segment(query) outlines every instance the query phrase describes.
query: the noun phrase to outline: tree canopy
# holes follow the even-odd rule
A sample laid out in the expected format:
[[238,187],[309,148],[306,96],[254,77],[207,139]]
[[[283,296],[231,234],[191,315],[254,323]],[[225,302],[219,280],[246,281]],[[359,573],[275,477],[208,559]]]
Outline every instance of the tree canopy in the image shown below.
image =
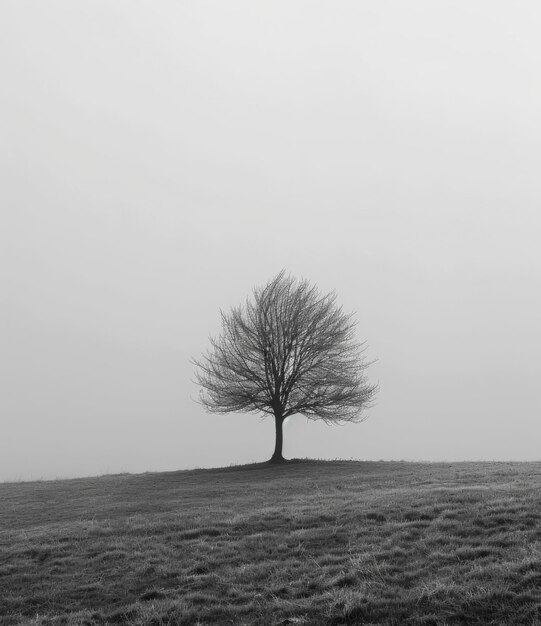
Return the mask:
[[368,382],[364,372],[370,363],[363,360],[365,344],[355,341],[356,322],[352,314],[345,314],[337,304],[335,292],[324,295],[306,279],[298,280],[282,271],[262,287],[256,287],[246,302],[227,313],[221,312],[222,332],[218,338],[210,338],[211,348],[198,360],[193,360],[197,367],[196,380],[201,386],[200,401],[207,410],[214,413],[251,412],[275,416],[276,442],[272,461],[282,461],[282,425],[286,417],[299,413],[313,420],[319,419],[329,423],[361,421],[379,387]]

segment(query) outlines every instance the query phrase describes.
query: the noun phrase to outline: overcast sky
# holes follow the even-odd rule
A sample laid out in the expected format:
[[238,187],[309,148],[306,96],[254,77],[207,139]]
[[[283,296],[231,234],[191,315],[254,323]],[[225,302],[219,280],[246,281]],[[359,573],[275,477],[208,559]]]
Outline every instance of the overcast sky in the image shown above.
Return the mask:
[[346,311],[357,311],[359,338],[368,342],[369,379],[381,385],[378,401],[365,423],[332,428],[295,415],[285,426],[285,457],[436,460],[525,460],[541,458],[540,362],[541,344],[541,5],[536,1],[275,1],[140,1],[4,0],[0,6],[0,421],[0,481],[225,465],[266,460],[273,450],[273,423],[251,415],[209,416],[192,400],[198,393],[189,359],[207,349],[209,335],[219,332],[219,311],[237,304],[282,268],[317,283],[324,292],[335,290]]

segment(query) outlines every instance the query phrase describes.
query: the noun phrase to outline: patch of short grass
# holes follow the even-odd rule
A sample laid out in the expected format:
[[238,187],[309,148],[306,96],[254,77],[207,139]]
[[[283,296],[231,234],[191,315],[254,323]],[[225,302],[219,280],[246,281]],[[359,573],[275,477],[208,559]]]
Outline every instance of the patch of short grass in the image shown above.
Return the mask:
[[117,624],[151,625],[204,624],[390,624],[541,624],[541,464],[425,464],[304,461],[277,466],[270,465],[62,481],[0,485],[0,623],[8,625],[96,625]]

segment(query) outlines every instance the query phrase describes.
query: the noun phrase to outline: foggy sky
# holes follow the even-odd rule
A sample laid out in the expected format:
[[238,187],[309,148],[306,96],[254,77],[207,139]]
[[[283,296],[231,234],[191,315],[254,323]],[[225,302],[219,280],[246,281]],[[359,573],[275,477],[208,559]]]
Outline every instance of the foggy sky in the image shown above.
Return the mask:
[[359,338],[368,342],[369,379],[382,389],[365,423],[332,428],[295,415],[285,426],[285,457],[438,460],[524,460],[541,458],[540,348],[541,114],[541,8],[537,2],[451,1],[238,2],[6,1],[0,5],[0,380],[0,481],[225,465],[269,459],[273,447],[273,423],[251,415],[211,416],[193,401],[198,393],[189,359],[207,348],[209,335],[219,332],[219,308],[227,310],[283,268],[316,282],[324,292],[335,290],[345,310],[357,312]]

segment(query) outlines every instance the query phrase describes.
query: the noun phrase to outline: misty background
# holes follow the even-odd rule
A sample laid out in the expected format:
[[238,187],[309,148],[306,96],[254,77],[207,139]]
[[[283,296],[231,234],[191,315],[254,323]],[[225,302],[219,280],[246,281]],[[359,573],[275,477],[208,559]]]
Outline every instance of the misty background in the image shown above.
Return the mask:
[[282,268],[317,283],[323,292],[335,290],[345,310],[357,312],[359,338],[368,342],[369,380],[382,386],[376,404],[363,424],[331,427],[295,415],[285,424],[285,457],[436,460],[527,460],[540,458],[541,180],[541,6],[536,2],[399,1],[147,2],[124,0],[83,2],[6,0],[0,5],[0,481],[215,466],[266,460],[273,450],[273,423],[251,415],[209,416],[193,400],[198,394],[189,360],[207,348],[209,335],[219,332],[219,311],[237,304]]

